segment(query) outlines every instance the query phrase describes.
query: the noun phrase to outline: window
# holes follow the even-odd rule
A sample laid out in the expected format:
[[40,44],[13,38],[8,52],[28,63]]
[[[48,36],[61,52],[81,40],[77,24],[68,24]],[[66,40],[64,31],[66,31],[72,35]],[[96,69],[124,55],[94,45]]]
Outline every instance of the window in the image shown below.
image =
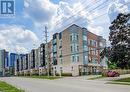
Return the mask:
[[53,51],[56,52],[56,45],[53,46]]
[[85,56],[85,61],[87,61],[87,56]]
[[86,52],[87,50],[87,45],[84,45],[83,48]]
[[73,52],[73,46],[71,44],[71,52]]
[[73,56],[73,62],[75,62],[75,56]]
[[77,46],[77,51],[79,51],[79,46]]
[[70,36],[70,42],[74,41],[73,40],[72,37],[72,33]]
[[90,45],[92,45],[92,40],[90,40]]
[[77,60],[75,61],[79,62],[79,56],[77,56]]
[[76,37],[77,42],[79,38],[78,37],[78,33],[76,36]]
[[57,43],[56,42],[56,39],[53,39],[53,44]]
[[85,35],[83,35],[83,40],[86,41],[87,41],[87,36]]
[[61,57],[60,62],[60,64],[63,64],[62,59]]
[[59,44],[59,48],[62,48],[62,40],[60,40]]
[[73,54],[71,57],[71,62],[75,62],[75,56]]
[[70,40],[71,42],[74,41],[78,41],[79,39],[79,35],[76,33],[72,33],[70,36]]
[[62,33],[60,31],[59,35],[59,39],[63,38],[62,37]]

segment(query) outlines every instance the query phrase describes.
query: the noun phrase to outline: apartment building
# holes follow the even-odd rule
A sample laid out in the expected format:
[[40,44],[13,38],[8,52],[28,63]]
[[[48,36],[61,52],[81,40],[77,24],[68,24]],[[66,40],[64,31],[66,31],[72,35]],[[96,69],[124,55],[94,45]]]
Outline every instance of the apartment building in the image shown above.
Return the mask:
[[[101,62],[100,55],[100,53],[105,46],[106,48],[106,40],[101,36],[99,36],[89,31],[85,28],[80,27],[74,24],[59,33],[55,33],[53,36],[53,39],[47,44],[42,43],[37,49],[32,49],[30,53],[24,54],[20,54],[10,53],[10,58],[8,61],[8,52],[4,51],[6,50],[1,50],[0,53],[0,74],[4,76],[9,67],[12,75],[14,71],[15,73],[15,75],[43,75],[47,74],[48,70],[50,75],[61,75],[65,73],[68,73],[74,75],[72,76],[86,75],[91,74],[95,74],[99,72],[103,68],[107,68],[107,64],[103,62]],[[48,59],[47,56],[47,52],[48,54]]]
[[0,50],[0,76],[4,76],[9,74],[9,52],[8,52],[5,50]]
[[[90,32],[85,28],[82,28],[74,24],[67,28],[63,31],[59,33],[55,33],[53,36],[52,44],[53,50],[53,70],[55,74],[58,73],[58,74],[65,73],[72,73],[73,76],[75,76],[89,74],[96,73],[98,70],[99,72],[101,67],[100,62],[100,51],[98,49],[100,48],[99,43],[101,43],[102,42],[103,46],[106,42],[105,39],[101,38],[103,37],[94,34]],[[103,39],[104,41],[105,42],[99,41]]]
[[17,60],[18,54],[14,53],[10,53],[9,56],[9,67],[10,75],[14,75],[15,71],[15,63]]
[[5,58],[4,54],[5,50],[0,50],[0,76],[4,76],[5,74],[5,59],[4,56]]

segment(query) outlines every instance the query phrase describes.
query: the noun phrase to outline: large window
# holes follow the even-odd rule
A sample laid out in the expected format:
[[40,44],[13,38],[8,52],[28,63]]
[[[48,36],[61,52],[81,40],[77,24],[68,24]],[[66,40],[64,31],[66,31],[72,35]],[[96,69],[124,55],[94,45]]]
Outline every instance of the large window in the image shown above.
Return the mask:
[[84,45],[83,47],[84,51],[87,51],[87,45]]
[[77,44],[77,51],[79,51],[79,46]]
[[76,33],[72,33],[70,36],[70,40],[71,42],[74,41],[78,41],[79,39],[79,35]]
[[85,35],[83,35],[83,40],[86,41],[87,41],[87,36]]
[[56,42],[56,39],[53,39],[53,44],[57,43]]
[[76,34],[76,35],[76,39],[78,42],[79,38],[78,34]]
[[60,40],[59,44],[59,48],[62,48],[62,40]]
[[80,56],[76,55],[76,62],[79,62],[79,57]]
[[62,37],[62,33],[60,31],[59,35],[59,39],[63,38]]
[[72,55],[71,57],[71,61],[74,62],[79,62],[79,55]]
[[74,62],[75,62],[75,56],[73,54],[71,57],[71,61]]
[[56,52],[57,50],[57,48],[55,44],[53,47],[53,51]]
[[72,53],[80,51],[79,50],[79,45],[77,43],[73,43],[72,45],[71,43],[71,51]]

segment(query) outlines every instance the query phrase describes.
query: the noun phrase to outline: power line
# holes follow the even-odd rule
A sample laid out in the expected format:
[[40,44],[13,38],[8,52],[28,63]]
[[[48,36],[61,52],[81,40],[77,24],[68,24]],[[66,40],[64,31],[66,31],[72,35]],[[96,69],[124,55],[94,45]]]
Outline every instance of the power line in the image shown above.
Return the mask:
[[[100,15],[90,20],[94,20],[103,16],[107,14],[108,13],[104,13]],[[69,24],[65,26],[64,27],[64,28],[70,26],[68,25],[74,24],[72,23],[80,20],[81,20],[81,18],[79,19],[79,18],[73,21]],[[130,2],[128,2],[126,3],[121,6],[120,7],[120,8],[124,6],[125,5],[129,4]],[[86,23],[85,21],[83,24]],[[104,3],[104,2],[103,1],[103,3]],[[101,5],[102,5],[102,4],[101,3]],[[100,6],[100,5],[99,4],[99,6]]]
[[[90,4],[93,3],[91,2],[85,7],[83,9],[80,10],[75,14],[71,16],[65,22],[71,19],[72,18],[77,15],[75,15],[83,11],[84,9],[89,8],[89,6],[91,6]],[[61,23],[61,21],[60,22],[56,22],[56,25]],[[100,0],[96,1],[95,3],[98,3]],[[79,8],[78,6],[77,8]],[[86,1],[86,0],[85,0]],[[84,2],[83,2],[84,3]],[[93,5],[92,5],[93,6]],[[63,19],[63,18],[62,19]]]
[[[99,5],[95,8],[89,11],[89,12],[93,12],[91,11],[95,10],[101,6],[105,3],[109,1],[107,0],[104,1],[104,2]],[[69,27],[68,26],[74,22],[81,20],[81,18],[79,18],[73,21],[69,24],[61,28]],[[99,2],[101,0],[97,1]],[[79,14],[81,12],[80,10]],[[76,16],[75,14],[74,16]],[[93,5],[94,5],[94,4],[93,3]],[[82,11],[83,11],[83,10],[82,9]]]

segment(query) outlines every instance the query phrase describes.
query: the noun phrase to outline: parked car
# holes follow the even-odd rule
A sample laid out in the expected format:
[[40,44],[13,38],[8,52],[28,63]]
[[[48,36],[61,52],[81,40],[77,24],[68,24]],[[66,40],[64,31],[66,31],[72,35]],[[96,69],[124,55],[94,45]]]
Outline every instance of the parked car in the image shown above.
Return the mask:
[[117,77],[121,75],[117,72],[115,71],[108,71],[107,73],[107,77]]

